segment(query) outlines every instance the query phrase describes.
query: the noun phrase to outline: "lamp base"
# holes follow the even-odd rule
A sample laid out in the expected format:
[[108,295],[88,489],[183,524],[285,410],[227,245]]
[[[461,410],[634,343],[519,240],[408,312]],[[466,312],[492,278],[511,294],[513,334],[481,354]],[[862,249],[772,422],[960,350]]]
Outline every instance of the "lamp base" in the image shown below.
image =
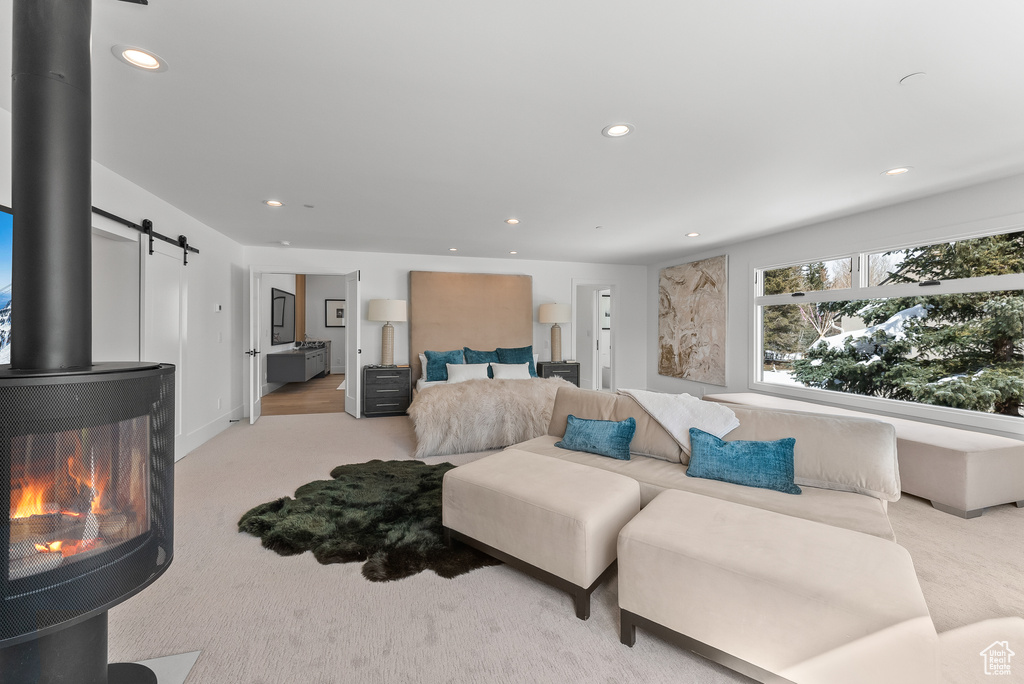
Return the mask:
[[388,367],[394,366],[394,327],[387,321],[382,328],[381,366]]
[[556,322],[551,329],[551,356],[552,362],[560,363],[563,362],[561,347],[561,330],[559,325]]

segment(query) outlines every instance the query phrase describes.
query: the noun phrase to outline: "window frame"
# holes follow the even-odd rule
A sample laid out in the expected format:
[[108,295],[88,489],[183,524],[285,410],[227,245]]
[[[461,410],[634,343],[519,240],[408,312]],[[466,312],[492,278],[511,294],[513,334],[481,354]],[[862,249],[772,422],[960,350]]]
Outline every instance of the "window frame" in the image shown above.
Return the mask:
[[[862,265],[867,265],[870,255],[882,252],[985,237],[1022,231],[1024,226],[1015,226],[987,232],[933,240],[926,239],[917,242],[786,262],[755,267],[753,283],[753,311],[751,367],[748,376],[748,388],[753,391],[876,413],[958,426],[965,426],[1014,435],[1024,435],[1024,416],[1018,418],[997,414],[814,388],[771,383],[763,381],[763,311],[766,306],[918,296],[1015,290],[1024,291],[1024,273],[946,280],[934,285],[922,285],[918,283],[902,283],[874,286],[867,285],[868,272]],[[852,258],[851,288],[811,291],[795,297],[793,293],[763,295],[764,271],[842,258]]]

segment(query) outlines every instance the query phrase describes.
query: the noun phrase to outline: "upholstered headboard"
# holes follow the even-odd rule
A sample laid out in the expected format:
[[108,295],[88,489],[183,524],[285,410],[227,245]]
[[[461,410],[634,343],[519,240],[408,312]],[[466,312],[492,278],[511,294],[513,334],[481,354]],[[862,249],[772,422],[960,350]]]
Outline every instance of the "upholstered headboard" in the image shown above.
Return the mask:
[[468,347],[485,351],[501,347],[521,347],[533,344],[533,310],[532,277],[524,275],[483,274],[463,273],[410,271],[409,305],[410,365],[414,382],[422,375],[418,355],[425,350],[443,351]]

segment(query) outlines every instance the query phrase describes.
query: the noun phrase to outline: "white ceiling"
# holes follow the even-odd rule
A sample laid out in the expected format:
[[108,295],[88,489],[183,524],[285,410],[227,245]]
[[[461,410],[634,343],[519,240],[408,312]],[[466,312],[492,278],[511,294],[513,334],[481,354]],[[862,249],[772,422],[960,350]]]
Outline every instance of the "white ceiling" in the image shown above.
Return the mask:
[[[94,0],[94,159],[244,245],[261,245],[289,239],[294,247],[433,254],[503,257],[621,263],[653,263],[685,253],[1024,171],[1024,4],[1016,0],[862,0],[844,3],[815,0],[683,0],[641,2],[518,0],[502,3],[476,0],[328,2],[324,0],[150,0],[150,6]],[[163,73],[144,73],[115,60],[109,49],[114,44],[136,45],[156,52],[170,64]],[[10,0],[0,0],[4,27],[0,72],[10,73]],[[634,134],[618,140],[601,136],[602,127],[621,120],[636,125]],[[915,168],[902,177],[882,177],[882,170],[905,164]],[[928,74],[913,85],[900,86],[900,79],[916,71]],[[10,110],[10,86],[0,91],[0,107]],[[286,202],[280,210],[261,204],[266,197]],[[510,215],[522,220],[515,228],[502,223]]]

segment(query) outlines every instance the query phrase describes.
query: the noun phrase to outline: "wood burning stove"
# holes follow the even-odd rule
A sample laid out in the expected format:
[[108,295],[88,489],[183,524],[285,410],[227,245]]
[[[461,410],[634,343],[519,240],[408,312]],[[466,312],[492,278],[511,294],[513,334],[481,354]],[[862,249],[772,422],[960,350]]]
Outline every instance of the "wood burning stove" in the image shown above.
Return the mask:
[[[83,372],[51,374],[18,372],[0,366],[0,414],[6,417],[0,429],[0,475],[6,475],[10,485],[0,496],[8,500],[9,524],[0,530],[0,548],[8,547],[7,573],[0,572],[0,681],[5,681],[19,661],[27,679],[10,681],[47,681],[46,669],[61,667],[69,628],[101,617],[105,631],[106,610],[146,587],[166,569],[172,559],[174,404],[173,366],[138,364],[98,364]],[[106,671],[105,638],[101,654],[94,656]],[[55,681],[109,681],[60,679]]]
[[91,344],[91,231],[90,0],[14,0],[12,138],[14,228],[11,318],[11,364],[0,368],[0,498],[7,501],[10,516],[0,532],[0,548],[8,547],[7,562],[0,561],[0,684],[96,684],[156,682],[152,671],[137,665],[107,665],[107,610],[146,587],[167,569],[172,556],[174,422],[174,369],[171,365],[138,363],[93,364]]

